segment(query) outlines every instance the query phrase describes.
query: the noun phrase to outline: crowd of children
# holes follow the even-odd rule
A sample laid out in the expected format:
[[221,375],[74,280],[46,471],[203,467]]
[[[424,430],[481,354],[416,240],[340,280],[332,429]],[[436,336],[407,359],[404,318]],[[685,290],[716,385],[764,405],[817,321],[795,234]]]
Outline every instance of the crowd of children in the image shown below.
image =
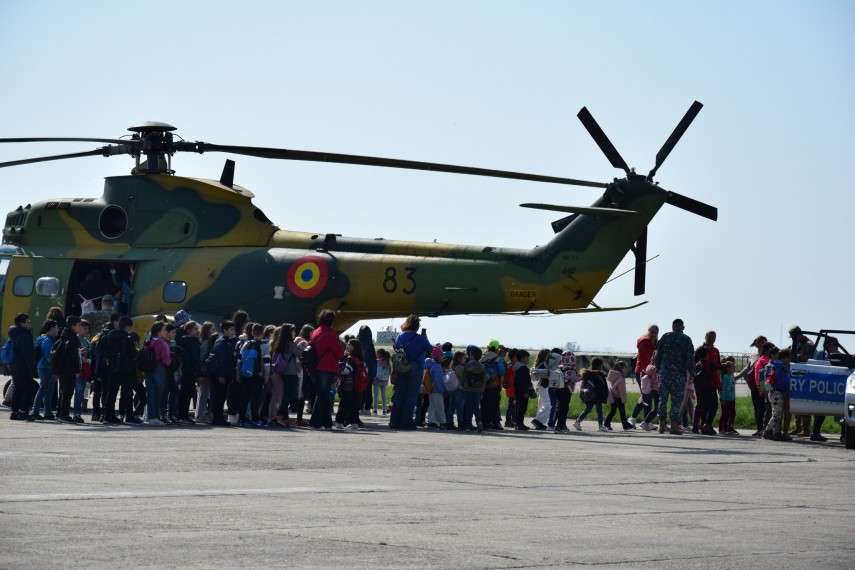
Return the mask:
[[[199,424],[263,428],[308,426],[319,430],[363,428],[360,413],[388,415],[392,429],[432,428],[471,431],[514,429],[569,433],[567,418],[573,392],[585,406],[572,425],[578,431],[593,410],[599,431],[613,431],[612,421],[618,414],[623,430],[655,430],[654,419],[659,416],[659,433],[682,434],[685,428],[704,435],[735,435],[735,379],[742,377],[763,397],[755,436],[787,441],[790,350],[776,348],[759,337],[755,342],[759,351],[746,370],[737,375],[732,357],[721,360],[712,330],[706,334],[704,343],[687,356],[683,386],[669,386],[672,399],[671,427],[667,425],[664,400],[660,401],[660,366],[667,366],[657,352],[659,330],[654,324],[640,340],[635,370],[641,396],[630,414],[626,414],[628,362],[618,361],[606,372],[602,358],[593,358],[588,369],[577,370],[575,353],[557,348],[540,350],[534,357],[526,350],[502,347],[497,340],[455,351],[451,343],[431,344],[418,330],[419,318],[411,315],[391,350],[375,349],[367,326],[358,337],[339,338],[332,328],[336,313],[324,310],[319,316],[319,326],[267,325],[252,322],[246,311],[239,311],[216,330],[214,323],[197,323],[182,309],[171,320],[160,314],[143,340],[136,334],[132,319],[116,312],[102,330],[91,336],[89,323],[77,316],[64,317],[55,307],[34,339],[29,315],[17,315],[2,353],[12,375],[11,418],[15,420],[85,423],[80,413],[87,390],[92,397],[92,421],[108,424],[188,425]],[[537,400],[535,416],[526,424],[529,399]],[[676,341],[685,344],[685,336],[675,322]],[[388,384],[394,386],[391,405],[386,400]],[[508,405],[503,419],[501,409],[503,390]],[[712,426],[721,404],[718,432]],[[54,416],[55,382],[60,387]],[[602,406],[611,406],[606,416]]]

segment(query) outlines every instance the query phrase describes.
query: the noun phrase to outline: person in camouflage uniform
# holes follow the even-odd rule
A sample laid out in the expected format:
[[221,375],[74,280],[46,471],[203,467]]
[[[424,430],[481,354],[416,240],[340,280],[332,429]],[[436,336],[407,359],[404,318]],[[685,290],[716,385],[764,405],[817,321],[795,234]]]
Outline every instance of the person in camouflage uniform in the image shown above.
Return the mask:
[[660,386],[658,414],[659,418],[659,433],[665,433],[665,421],[669,394],[672,402],[670,413],[671,425],[670,434],[682,434],[679,418],[679,410],[683,397],[684,388],[688,375],[692,372],[694,364],[694,350],[691,338],[684,333],[684,322],[680,319],[675,319],[672,324],[672,330],[661,337],[657,346],[654,362],[659,376]]

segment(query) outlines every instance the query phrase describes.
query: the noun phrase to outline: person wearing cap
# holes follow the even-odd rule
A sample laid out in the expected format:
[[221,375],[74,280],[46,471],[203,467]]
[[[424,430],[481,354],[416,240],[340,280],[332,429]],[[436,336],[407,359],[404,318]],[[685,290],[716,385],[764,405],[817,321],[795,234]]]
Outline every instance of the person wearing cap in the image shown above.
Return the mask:
[[113,296],[110,294],[104,294],[101,298],[100,310],[106,311],[110,311],[115,310]]
[[425,375],[426,387],[431,386],[428,394],[429,402],[429,406],[427,414],[427,427],[432,428],[438,428],[444,426],[446,422],[444,399],[446,393],[445,380],[445,370],[443,366],[445,359],[444,353],[440,345],[435,345],[432,350],[431,357],[425,360]]
[[499,353],[500,342],[493,338],[488,344],[486,352],[482,355],[481,362],[484,366],[487,374],[485,387],[482,397],[482,417],[485,427],[489,429],[502,430],[500,406],[501,402],[502,379],[506,371],[505,362]]
[[752,402],[757,430],[754,435],[756,437],[762,433],[763,423],[763,416],[765,408],[765,403],[758,386],[755,373],[755,365],[760,357],[763,345],[767,342],[767,338],[763,335],[759,335],[751,342],[750,346],[758,350],[749,357],[749,361],[743,369],[735,376],[734,380],[744,379],[751,393]]
[[[797,324],[788,330],[790,337],[797,343],[797,351],[795,355],[795,361],[802,363],[814,357],[815,351],[815,343],[810,340],[802,331]],[[810,435],[810,415],[796,415],[794,429],[788,433],[792,436],[801,435],[806,436]],[[785,419],[786,428],[790,427]]]
[[660,396],[658,413],[659,419],[659,433],[665,433],[669,396],[671,400],[670,418],[671,422],[670,433],[674,435],[682,435],[682,430],[680,426],[680,406],[682,402],[684,389],[688,377],[692,375],[694,364],[694,348],[691,338],[683,332],[685,328],[683,319],[675,319],[672,323],[672,331],[664,334],[658,343],[654,361],[660,381]]

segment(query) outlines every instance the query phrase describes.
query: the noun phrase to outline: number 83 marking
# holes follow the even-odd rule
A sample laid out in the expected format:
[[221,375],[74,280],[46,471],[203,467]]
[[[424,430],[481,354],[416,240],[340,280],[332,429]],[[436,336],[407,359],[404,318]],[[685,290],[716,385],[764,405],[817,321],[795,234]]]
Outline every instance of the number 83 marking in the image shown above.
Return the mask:
[[[398,280],[398,272],[395,266],[390,266],[385,269],[383,284],[384,291],[391,294],[397,290],[399,285]],[[416,283],[414,275],[418,269],[415,267],[404,267],[403,269],[406,273],[402,280],[409,282],[409,285],[401,289],[401,292],[407,295],[413,294],[416,289]]]

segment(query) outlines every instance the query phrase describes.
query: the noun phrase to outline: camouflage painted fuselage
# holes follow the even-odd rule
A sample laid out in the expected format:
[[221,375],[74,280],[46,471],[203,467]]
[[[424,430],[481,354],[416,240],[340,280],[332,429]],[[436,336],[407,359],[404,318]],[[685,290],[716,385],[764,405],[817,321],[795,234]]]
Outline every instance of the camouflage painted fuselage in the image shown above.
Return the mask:
[[[402,316],[412,313],[431,315],[588,311],[592,300],[666,199],[666,192],[636,176],[618,181],[622,192],[619,203],[605,196],[592,206],[630,210],[634,213],[623,217],[579,214],[547,244],[528,250],[354,238],[280,230],[252,203],[252,194],[239,187],[227,187],[217,182],[157,174],[108,177],[102,197],[39,202],[9,213],[4,231],[5,286],[2,303],[3,322],[8,324],[19,311],[41,319],[51,306],[67,307],[81,275],[74,272],[76,263],[95,261],[135,264],[136,272],[129,311],[132,317],[186,309],[197,319],[228,317],[239,307],[263,322],[314,322],[320,308],[337,310],[336,327],[343,329],[362,319]],[[184,297],[164,299],[165,284],[187,284]],[[60,289],[39,293],[38,279],[48,277],[59,279]],[[37,286],[27,295],[25,286],[12,287],[20,276],[24,285],[30,275]]]

